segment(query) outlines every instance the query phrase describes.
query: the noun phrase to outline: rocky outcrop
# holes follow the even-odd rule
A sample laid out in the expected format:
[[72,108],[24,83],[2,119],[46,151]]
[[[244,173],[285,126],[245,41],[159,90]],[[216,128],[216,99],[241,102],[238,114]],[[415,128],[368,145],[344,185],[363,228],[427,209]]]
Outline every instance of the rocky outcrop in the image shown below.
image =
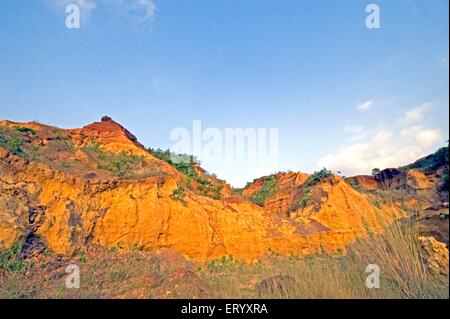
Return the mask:
[[[332,176],[308,187],[312,197],[300,207],[296,206],[305,195],[305,183],[310,175],[301,173],[282,173],[276,177],[276,190],[269,195],[261,207],[246,199],[263,186],[264,180],[257,181],[243,191],[243,196],[238,195],[227,185],[198,169],[197,174],[200,178],[194,180],[175,167],[147,152],[131,133],[109,118],[80,129],[62,130],[34,123],[1,122],[5,139],[13,135],[18,127],[29,127],[33,132],[20,133],[24,140],[23,150],[8,151],[0,145],[0,247],[7,248],[19,241],[23,243],[30,238],[45,245],[55,252],[70,255],[90,243],[120,250],[138,249],[148,251],[170,248],[198,261],[204,261],[232,254],[238,259],[250,261],[266,254],[270,251],[285,255],[299,256],[316,253],[345,253],[346,245],[371,232],[380,232],[385,224],[403,216],[404,212],[398,206],[387,203],[377,207],[368,196],[355,190],[342,177]],[[199,184],[221,186],[217,198],[199,190]],[[129,169],[124,175],[123,168]]]
[[429,270],[432,275],[440,278],[448,283],[449,267],[449,252],[447,247],[445,244],[438,241],[433,237],[419,237],[420,242],[422,250],[422,254],[426,264]]
[[89,142],[89,140],[94,139],[99,143],[103,145],[108,145],[109,148],[117,150],[133,150],[135,145],[138,148],[143,148],[143,145],[139,143],[135,136],[121,125],[111,119],[110,117],[104,116],[101,120],[101,122],[95,122],[80,129],[69,130],[72,139],[83,144]]
[[[295,172],[288,172],[286,173],[279,173],[273,176],[276,180],[276,185],[271,189],[263,204],[264,208],[272,213],[286,215],[293,205],[294,198],[298,197],[301,187],[309,177],[309,175],[301,172],[293,173]],[[242,194],[248,198],[251,198],[263,188],[266,177],[258,178],[250,184],[243,190]]]
[[345,180],[350,184],[361,187],[368,190],[375,190],[380,188],[380,185],[378,181],[375,177],[366,175],[357,175],[359,176],[350,177]]

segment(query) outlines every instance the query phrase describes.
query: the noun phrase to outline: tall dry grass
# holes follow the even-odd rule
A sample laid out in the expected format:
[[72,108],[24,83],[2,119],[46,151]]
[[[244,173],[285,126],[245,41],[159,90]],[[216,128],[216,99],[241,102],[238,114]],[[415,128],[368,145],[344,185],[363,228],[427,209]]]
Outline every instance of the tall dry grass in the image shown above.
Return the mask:
[[[230,266],[225,264],[212,271],[205,270],[202,275],[214,288],[221,298],[256,298],[260,297],[275,298],[409,298],[449,298],[449,289],[448,278],[437,278],[429,272],[422,255],[417,222],[415,218],[417,207],[404,208],[406,217],[393,222],[393,218],[386,218],[385,211],[374,205],[373,218],[377,221],[379,228],[375,234],[369,232],[369,236],[348,247],[348,253],[344,256],[317,255],[300,258],[272,256],[268,262],[255,265],[235,264]],[[399,203],[404,202],[405,196],[411,196],[400,190],[393,189],[386,184],[379,193],[372,196],[392,211],[399,208]],[[257,284],[261,279],[281,276],[286,276],[280,286],[261,294]],[[380,271],[380,287],[371,289],[366,286],[366,278],[371,273],[366,273],[367,265],[377,265]]]
[[[421,256],[417,228],[414,222],[408,221],[400,221],[391,225],[383,235],[373,235],[352,245],[346,256],[310,256],[302,258],[289,258],[277,256],[271,256],[267,262],[254,265],[243,264],[230,261],[225,261],[202,271],[201,275],[212,287],[219,298],[293,298],[297,299],[324,298],[386,298],[390,299],[407,298],[448,298],[448,278],[446,284],[429,274]],[[366,273],[366,267],[370,264],[376,264],[380,271],[380,287],[369,289],[366,285],[366,278],[371,273]],[[281,285],[269,291],[259,291],[258,284],[262,279],[275,277],[281,275],[285,277]]]
[[[413,218],[405,218],[394,223],[379,216],[374,216],[381,224],[383,231],[374,233],[348,247],[346,255],[314,255],[301,258],[295,257],[284,257],[273,254],[266,259],[255,264],[240,263],[228,256],[216,261],[212,261],[197,269],[197,274],[208,284],[211,298],[391,298],[449,298],[449,289],[448,278],[437,278],[430,274],[422,256],[417,223]],[[146,275],[154,273],[160,275],[162,282],[173,266],[175,271],[181,265],[170,263],[166,265],[161,264],[157,256],[139,252],[121,253],[101,248],[81,260],[81,256],[60,260],[54,256],[50,256],[42,263],[27,271],[10,271],[3,276],[0,270],[0,298],[154,298],[160,296],[159,291],[161,287],[150,286],[145,280]],[[82,288],[77,291],[64,290],[64,265],[73,262],[81,265]],[[370,264],[378,265],[380,272],[380,287],[371,289],[366,286],[366,279],[370,274],[366,272],[366,267]],[[390,190],[382,200],[384,205],[398,205],[399,198],[393,198]],[[270,288],[259,283],[269,278],[277,278],[279,284]],[[170,299],[179,296],[191,296],[189,289],[171,294]],[[383,211],[374,206],[374,215]],[[55,270],[54,265],[62,267]]]

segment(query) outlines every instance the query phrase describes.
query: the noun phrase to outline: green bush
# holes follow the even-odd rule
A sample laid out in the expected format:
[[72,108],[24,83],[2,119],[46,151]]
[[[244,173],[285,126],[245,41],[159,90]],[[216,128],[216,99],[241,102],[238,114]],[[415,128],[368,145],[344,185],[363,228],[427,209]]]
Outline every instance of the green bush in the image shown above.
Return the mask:
[[323,168],[323,169],[319,171],[315,171],[307,180],[305,183],[305,187],[310,187],[315,185],[316,184],[329,177],[332,176],[332,172],[331,171],[326,169],[327,168]]
[[147,151],[158,159],[163,160],[167,162],[171,159],[171,154],[170,150],[163,150],[159,148],[158,149],[148,148]]
[[239,265],[238,261],[235,260],[232,255],[228,255],[230,256],[222,256],[221,258],[213,260],[208,261],[205,265],[205,267],[206,271],[211,273],[222,272],[234,271]]
[[372,170],[372,176],[376,177],[380,174],[381,170],[379,168],[375,168],[373,169]]
[[410,165],[399,168],[403,170],[413,169],[417,169],[421,170],[425,173],[430,173],[436,170],[440,167],[444,165],[448,166],[449,162],[448,155],[449,157],[449,151],[448,147],[443,147],[434,153],[421,159]]
[[170,197],[175,200],[179,200],[183,201],[185,197],[184,190],[180,185],[179,187],[178,187],[172,191],[172,193]]
[[348,183],[353,189],[361,193],[363,192],[363,187],[355,180],[349,180]]
[[173,163],[172,165],[180,172],[193,179],[197,179],[198,176],[193,163],[187,162],[181,162],[179,163]]
[[101,163],[97,166],[101,169],[104,169],[110,171],[112,175],[119,178],[123,178],[127,177],[130,173],[132,169],[133,164],[139,161],[139,156],[138,156],[124,152],[118,154],[110,155],[109,158],[105,155],[107,162],[105,163]]
[[80,265],[82,265],[86,263],[86,254],[84,250],[80,250],[78,253],[78,258]]
[[311,191],[309,188],[304,190],[303,195],[299,203],[299,208],[303,209],[304,208],[305,208],[311,199],[312,197]]
[[222,192],[223,186],[221,185],[217,185],[219,186],[214,187],[213,192],[213,199],[218,200],[220,200],[222,197],[221,190]]
[[19,257],[19,253],[21,252],[21,247],[20,243],[15,243],[12,248],[6,250],[0,251],[0,269],[4,271],[9,271],[18,272],[22,271],[24,266],[22,261]]
[[264,180],[262,188],[255,194],[250,198],[251,201],[256,204],[260,206],[263,206],[267,197],[272,194],[275,190],[277,181],[276,175],[270,175],[272,176],[265,177]]
[[[159,159],[168,162],[170,165],[175,166],[182,163],[191,164],[198,163],[198,161],[196,157],[192,155],[184,154],[177,154],[173,152],[172,153],[169,149],[163,150],[159,148],[158,149],[148,148],[147,151],[154,156]],[[179,166],[182,167],[184,166]]]
[[33,135],[37,134],[36,133],[36,131],[30,128],[24,127],[18,127],[15,129],[19,132],[24,133],[29,133]]
[[130,169],[130,165],[133,161],[133,160],[129,158],[126,154],[122,153],[117,156],[113,156],[110,160],[108,165],[108,169],[112,172],[113,175],[119,177],[123,177],[127,174]]
[[19,156],[24,154],[22,148],[24,145],[25,144],[23,139],[21,137],[17,136],[12,136],[6,143],[6,149],[12,153]]
[[195,156],[186,154],[177,154],[170,151],[169,149],[163,150],[159,148],[157,149],[148,148],[147,151],[155,157],[168,163],[180,172],[190,178],[195,180],[198,179],[198,175],[195,169],[195,164],[199,164],[198,160]]
[[100,147],[99,143],[96,141],[92,139],[89,144],[83,147],[83,149],[88,155],[96,157],[100,160],[104,160],[106,159],[106,155],[102,149]]
[[212,185],[210,184],[212,183],[207,180],[203,178],[200,178],[200,177],[196,179],[197,182],[202,185]]

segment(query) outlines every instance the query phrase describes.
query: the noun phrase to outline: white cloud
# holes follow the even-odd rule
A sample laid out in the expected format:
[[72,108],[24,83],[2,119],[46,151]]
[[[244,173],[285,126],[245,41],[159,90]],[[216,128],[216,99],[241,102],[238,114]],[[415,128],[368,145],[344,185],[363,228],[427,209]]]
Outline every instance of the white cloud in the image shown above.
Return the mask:
[[349,132],[353,134],[360,134],[364,131],[364,127],[362,126],[346,126],[344,129],[344,131]]
[[142,12],[142,19],[145,21],[152,20],[156,12],[156,7],[153,1],[154,0],[137,0],[135,4],[135,9]]
[[348,176],[366,174],[370,174],[371,170],[376,167],[382,169],[392,167],[398,167],[412,162],[435,151],[435,148],[430,145],[427,133],[424,142],[430,146],[424,147],[413,143],[401,147],[396,141],[398,137],[388,132],[380,132],[367,143],[360,143],[347,146],[342,146],[335,152],[328,154],[318,161],[317,168],[321,168],[326,167],[335,171],[341,171]]
[[350,138],[351,141],[355,142],[360,140],[367,136],[367,134],[370,132],[367,130],[362,126],[348,126],[344,128],[344,131],[350,133],[352,136]]
[[345,128],[344,126],[344,131],[350,133],[351,135],[350,139],[352,142],[356,142],[361,140],[368,135],[370,131],[365,129],[365,127],[363,126],[346,126]]
[[393,135],[390,131],[382,131],[384,130],[380,131],[374,136],[372,140],[374,144],[381,145],[382,145],[389,142],[389,141]]
[[370,100],[359,104],[360,105],[357,105],[356,109],[359,110],[366,110],[371,109],[374,105],[374,100]]
[[413,126],[402,129],[400,135],[405,138],[408,138],[418,144],[424,147],[427,147],[435,144],[443,139],[443,137],[440,131],[435,129],[426,129],[420,126]]
[[405,113],[404,116],[399,119],[399,123],[402,124],[409,124],[417,122],[423,118],[426,112],[430,110],[432,108],[432,104],[428,102],[426,102],[419,106],[413,108]]
[[[353,134],[352,141],[355,144],[346,145],[342,145],[335,151],[325,156],[318,161],[317,168],[321,168],[326,167],[335,171],[342,171],[346,176],[365,174],[370,174],[371,170],[376,167],[382,169],[392,167],[397,167],[411,163],[422,157],[427,155],[433,152],[445,142],[440,130],[436,129],[425,128],[421,125],[414,124],[390,130],[383,129],[379,129],[367,140],[363,142],[357,142],[364,138],[354,139],[365,132],[367,136],[369,131],[361,126],[346,127],[344,130]],[[405,113],[399,121],[404,124],[417,122],[421,120],[425,112],[431,108],[431,103],[425,103],[422,105],[412,109]]]
[[[59,9],[65,8],[68,4],[77,4],[80,8],[81,13],[85,17],[87,16],[96,9],[98,5],[115,6],[117,12],[130,18],[133,22],[141,24],[148,24],[152,22],[156,13],[157,8],[153,0],[45,0],[47,3],[55,5]],[[61,12],[64,13],[63,9]]]
[[104,1],[115,7],[115,11],[131,20],[133,23],[140,24],[150,24],[153,20],[155,16],[157,8],[153,0],[97,0],[100,1]]
[[439,141],[442,140],[442,136],[439,130],[431,129],[425,129],[421,131],[419,131],[416,135],[417,140],[420,144],[426,146],[430,146],[435,144]]

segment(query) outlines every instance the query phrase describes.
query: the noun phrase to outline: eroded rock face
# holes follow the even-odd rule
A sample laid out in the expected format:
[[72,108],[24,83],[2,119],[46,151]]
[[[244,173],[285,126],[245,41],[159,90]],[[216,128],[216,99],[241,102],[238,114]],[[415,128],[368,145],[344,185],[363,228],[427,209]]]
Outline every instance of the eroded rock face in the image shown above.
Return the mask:
[[[184,202],[171,199],[171,193],[178,186],[176,178],[168,178],[163,180],[151,179],[136,181],[99,182],[95,184],[77,179],[70,178],[58,172],[52,172],[38,164],[29,164],[22,166],[22,170],[11,163],[6,166],[3,161],[2,166],[14,173],[9,176],[10,184],[24,183],[21,189],[27,189],[29,193],[14,197],[20,205],[2,211],[0,232],[3,246],[9,246],[19,239],[27,236],[32,227],[28,219],[33,207],[45,207],[45,214],[41,215],[40,225],[35,232],[53,251],[70,255],[87,243],[96,243],[104,246],[128,249],[134,247],[145,250],[152,250],[169,247],[197,260],[205,260],[231,254],[241,259],[250,260],[267,253],[269,249],[286,254],[302,255],[326,250],[332,252],[365,234],[364,223],[370,222],[371,206],[358,194],[350,194],[356,197],[354,203],[361,205],[357,212],[332,210],[327,208],[304,221],[277,217],[250,203],[243,201],[230,203],[188,193]],[[2,196],[7,195],[5,183],[1,183]],[[1,203],[10,202],[13,195],[8,195]],[[353,193],[343,185],[337,186]]]
[[82,142],[92,138],[96,139],[99,143],[111,146],[120,145],[133,145],[141,148],[144,146],[138,142],[136,137],[130,132],[122,126],[116,122],[109,117],[105,116],[101,120],[101,122],[95,122],[80,129],[71,130],[71,134],[73,139],[78,139]]
[[428,190],[432,188],[433,184],[427,176],[422,172],[421,171],[412,169],[408,171],[407,180],[406,182],[409,187],[416,190]]
[[[189,189],[187,176],[170,165],[147,152],[127,130],[108,118],[80,129],[59,131],[56,137],[49,133],[58,129],[36,124],[1,122],[7,128],[29,127],[36,131],[27,143],[44,148],[45,153],[36,160],[15,155],[0,146],[0,246],[6,249],[18,241],[23,241],[31,235],[55,252],[70,255],[89,243],[126,250],[137,249],[148,251],[170,248],[198,261],[204,261],[232,254],[238,259],[250,261],[273,251],[285,255],[303,255],[326,252],[345,252],[345,246],[370,232],[382,231],[381,223],[389,223],[405,214],[398,206],[387,204],[377,207],[372,204],[367,196],[356,191],[340,177],[333,176],[311,187],[311,201],[301,208],[294,206],[304,195],[303,185],[310,175],[299,173],[283,173],[277,180],[277,192],[267,199],[263,207],[251,203],[244,197],[262,186],[256,183],[244,191],[244,196],[235,195],[229,185],[223,184],[217,198],[200,191],[195,180]],[[108,172],[109,164],[103,157],[124,152],[138,156],[139,166],[131,177],[120,178]],[[185,188],[183,197],[176,198],[172,194],[181,187]],[[220,182],[199,172],[207,180],[214,186]],[[94,139],[96,148],[86,149]],[[49,153],[55,149],[60,150],[54,155]]]
[[442,187],[443,176],[448,173],[448,164],[443,160],[439,161],[433,160],[433,169],[428,169],[420,170],[418,164],[428,159],[433,158],[442,151],[438,151],[436,154],[428,156],[406,167],[402,170],[390,169],[382,171],[377,177],[369,176],[360,176],[350,177],[345,180],[360,192],[365,193],[371,202],[381,205],[386,201],[390,202],[405,211],[407,217],[417,220],[419,232],[422,236],[427,237],[432,236],[439,241],[448,245],[449,241],[449,214],[448,191]]
[[358,175],[360,176],[356,176],[347,178],[347,182],[349,183],[353,183],[354,185],[358,185],[368,190],[376,190],[380,188],[380,185],[377,179],[372,176],[364,175]]
[[435,276],[442,277],[443,280],[448,280],[449,268],[449,252],[447,247],[445,244],[438,241],[433,237],[419,237],[419,239],[422,249],[423,256],[425,260],[427,266],[431,273]]
[[[287,215],[292,206],[294,198],[298,197],[300,188],[310,175],[299,172],[295,173],[293,172],[289,172],[287,173],[280,173],[275,175],[276,181],[277,181],[275,187],[270,192],[263,204],[264,208],[274,214]],[[264,178],[259,178],[243,190],[243,195],[250,197],[259,191],[260,191],[264,184]]]

